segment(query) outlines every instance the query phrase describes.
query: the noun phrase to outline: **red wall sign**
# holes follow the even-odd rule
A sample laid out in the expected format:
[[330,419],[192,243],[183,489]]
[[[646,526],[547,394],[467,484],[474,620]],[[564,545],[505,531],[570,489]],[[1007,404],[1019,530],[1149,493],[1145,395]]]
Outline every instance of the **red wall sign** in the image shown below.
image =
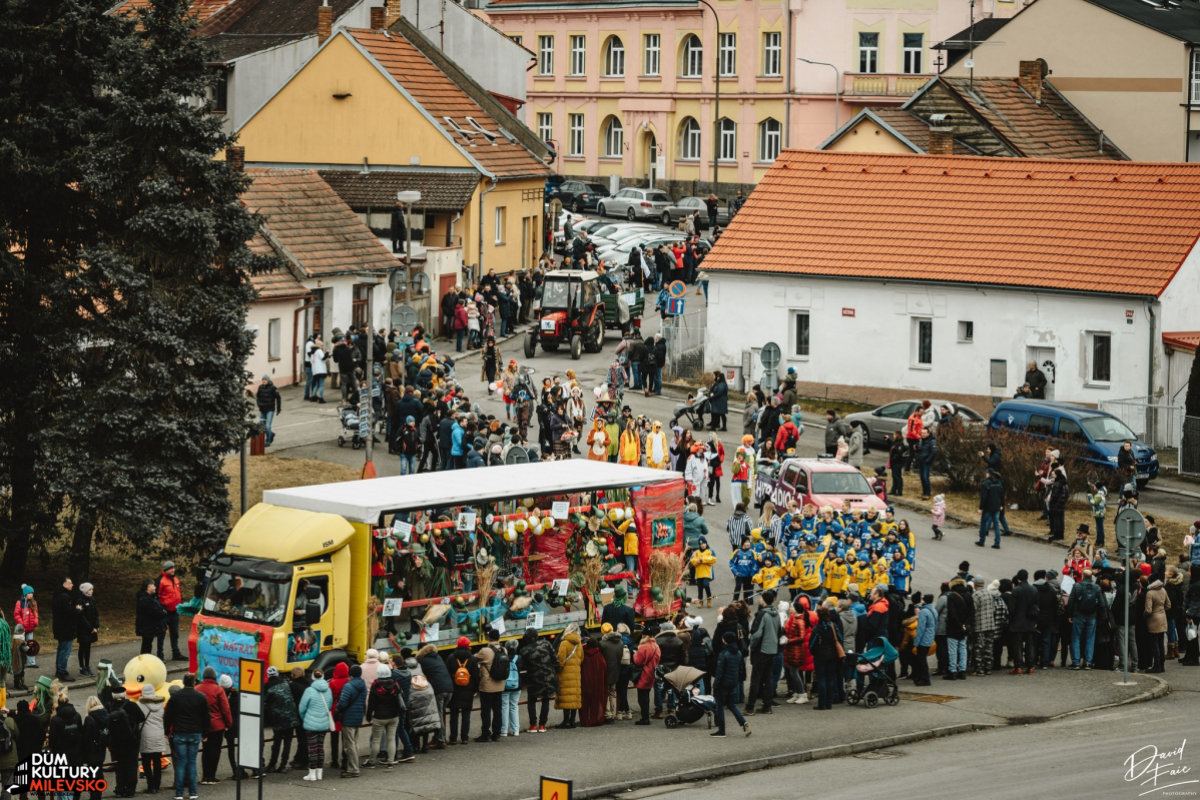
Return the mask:
[[856,313],[855,309],[851,308],[842,308],[841,313],[843,317],[855,317]]

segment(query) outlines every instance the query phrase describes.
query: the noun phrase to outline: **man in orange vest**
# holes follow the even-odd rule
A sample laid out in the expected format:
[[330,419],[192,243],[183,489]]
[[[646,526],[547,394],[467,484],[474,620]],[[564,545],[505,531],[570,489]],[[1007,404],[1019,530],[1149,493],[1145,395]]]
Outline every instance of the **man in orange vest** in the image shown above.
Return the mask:
[[162,564],[162,571],[158,587],[158,599],[167,613],[166,622],[166,631],[159,634],[157,645],[157,657],[165,660],[163,650],[165,634],[169,630],[172,653],[172,661],[180,661],[187,660],[186,656],[182,654],[179,648],[179,614],[177,609],[182,600],[181,587],[173,561],[167,560]]

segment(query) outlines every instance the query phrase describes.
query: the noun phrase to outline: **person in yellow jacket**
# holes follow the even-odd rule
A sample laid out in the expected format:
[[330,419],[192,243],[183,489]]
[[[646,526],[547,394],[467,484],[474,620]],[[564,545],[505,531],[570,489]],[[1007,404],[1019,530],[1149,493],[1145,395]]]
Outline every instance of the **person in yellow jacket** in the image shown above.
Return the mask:
[[847,563],[851,576],[852,581],[858,584],[859,590],[859,594],[864,598],[868,596],[875,583],[875,573],[869,561],[859,561],[853,556],[847,556]]
[[587,435],[586,441],[589,446],[587,453],[587,459],[597,461],[607,461],[608,451],[608,433],[606,432],[603,419],[598,417],[593,422],[592,428]]
[[626,570],[636,576],[638,572],[639,558],[639,535],[635,522],[631,519],[621,524],[618,529],[623,535],[623,551]]
[[647,466],[654,469],[666,469],[669,462],[670,454],[669,446],[665,434],[662,430],[662,422],[655,420],[651,431],[647,437],[645,447],[645,457]]
[[607,458],[610,463],[617,463],[619,458],[619,442],[621,435],[621,427],[615,412],[610,412],[605,416],[604,428],[607,435]]
[[850,582],[848,566],[843,558],[837,558],[828,560],[825,567],[824,586],[829,594],[841,596],[846,590]]
[[779,565],[776,556],[771,553],[766,553],[763,557],[763,566],[753,578],[752,582],[761,586],[763,591],[776,589],[786,573],[785,568]]
[[637,466],[640,464],[642,451],[641,438],[637,430],[635,421],[631,420],[627,423],[625,431],[620,434],[618,450],[618,462],[625,465]]
[[871,560],[871,567],[875,577],[875,586],[885,585],[884,586],[890,585],[889,564],[881,558],[876,553],[872,553]]
[[697,600],[693,602],[698,607],[703,605],[712,606],[711,582],[713,566],[717,560],[705,537],[700,537],[697,548],[693,552],[690,562],[695,571],[695,578],[698,589],[697,594]]

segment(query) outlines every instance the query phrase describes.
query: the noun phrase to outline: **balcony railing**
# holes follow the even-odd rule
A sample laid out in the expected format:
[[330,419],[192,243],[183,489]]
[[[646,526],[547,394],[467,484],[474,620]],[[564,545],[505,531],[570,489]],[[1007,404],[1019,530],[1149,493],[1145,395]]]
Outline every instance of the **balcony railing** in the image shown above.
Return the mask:
[[843,95],[897,96],[901,97],[913,95],[931,79],[932,75],[881,73],[868,74],[864,73],[844,73]]

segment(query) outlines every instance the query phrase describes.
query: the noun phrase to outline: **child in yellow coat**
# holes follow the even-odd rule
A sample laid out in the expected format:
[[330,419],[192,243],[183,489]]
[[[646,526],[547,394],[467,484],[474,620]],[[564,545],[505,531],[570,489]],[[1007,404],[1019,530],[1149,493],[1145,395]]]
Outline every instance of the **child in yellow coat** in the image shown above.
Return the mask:
[[707,594],[707,606],[712,607],[712,596],[710,587],[713,567],[717,560],[705,537],[701,537],[690,561],[695,571],[695,578],[697,586],[697,600],[693,602],[697,607],[705,605],[705,598]]
[[778,563],[774,554],[768,553],[763,556],[763,566],[753,578],[752,582],[761,586],[763,591],[776,588],[782,580],[787,571]]

